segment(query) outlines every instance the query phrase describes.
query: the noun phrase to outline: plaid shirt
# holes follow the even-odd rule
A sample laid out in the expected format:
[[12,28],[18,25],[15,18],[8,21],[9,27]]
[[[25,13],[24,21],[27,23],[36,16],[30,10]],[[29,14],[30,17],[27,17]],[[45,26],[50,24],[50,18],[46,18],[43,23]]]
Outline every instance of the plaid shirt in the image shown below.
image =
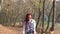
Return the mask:
[[26,28],[25,23],[24,21],[23,28],[23,34],[27,33],[25,32],[33,33],[31,32],[36,32],[35,26],[36,28],[36,23],[34,19],[30,19],[29,22],[29,24]]

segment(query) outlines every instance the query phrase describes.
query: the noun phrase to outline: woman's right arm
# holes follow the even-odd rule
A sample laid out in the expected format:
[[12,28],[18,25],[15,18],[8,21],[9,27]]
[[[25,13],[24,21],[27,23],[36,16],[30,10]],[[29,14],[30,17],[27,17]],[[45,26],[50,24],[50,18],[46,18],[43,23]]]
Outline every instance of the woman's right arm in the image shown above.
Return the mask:
[[23,34],[25,34],[25,23],[23,23]]

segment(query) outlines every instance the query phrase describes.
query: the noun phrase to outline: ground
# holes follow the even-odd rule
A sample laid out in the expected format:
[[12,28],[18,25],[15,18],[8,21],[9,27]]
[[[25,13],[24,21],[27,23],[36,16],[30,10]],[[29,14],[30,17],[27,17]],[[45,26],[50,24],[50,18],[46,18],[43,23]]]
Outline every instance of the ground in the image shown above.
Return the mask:
[[0,34],[22,34],[22,28],[16,27],[8,27],[1,25],[0,26]]
[[[22,28],[18,27],[8,27],[1,25],[0,26],[0,34],[22,34]],[[60,29],[56,29],[55,27],[55,34],[60,34]]]

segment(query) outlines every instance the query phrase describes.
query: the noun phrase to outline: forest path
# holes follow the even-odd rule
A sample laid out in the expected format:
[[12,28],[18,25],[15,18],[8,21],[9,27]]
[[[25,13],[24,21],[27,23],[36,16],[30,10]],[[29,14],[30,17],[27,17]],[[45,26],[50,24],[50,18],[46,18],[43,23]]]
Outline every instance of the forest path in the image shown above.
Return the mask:
[[[14,27],[7,27],[0,24],[0,34],[22,34],[22,27],[16,27],[18,26]],[[60,34],[60,29],[59,28],[55,28],[55,34]]]
[[11,27],[7,27],[2,25],[0,25],[0,34],[22,34],[22,28]]

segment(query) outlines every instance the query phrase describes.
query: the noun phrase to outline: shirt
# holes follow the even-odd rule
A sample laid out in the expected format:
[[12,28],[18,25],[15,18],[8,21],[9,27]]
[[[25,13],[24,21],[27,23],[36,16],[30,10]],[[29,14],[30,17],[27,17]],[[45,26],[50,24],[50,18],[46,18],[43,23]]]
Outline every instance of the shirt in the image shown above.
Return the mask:
[[[33,29],[35,33],[36,31],[36,23],[34,19],[30,19],[29,21],[29,25],[28,30],[32,29],[32,31]],[[23,34],[25,34],[25,27],[26,29],[25,25],[25,21],[23,24]]]

